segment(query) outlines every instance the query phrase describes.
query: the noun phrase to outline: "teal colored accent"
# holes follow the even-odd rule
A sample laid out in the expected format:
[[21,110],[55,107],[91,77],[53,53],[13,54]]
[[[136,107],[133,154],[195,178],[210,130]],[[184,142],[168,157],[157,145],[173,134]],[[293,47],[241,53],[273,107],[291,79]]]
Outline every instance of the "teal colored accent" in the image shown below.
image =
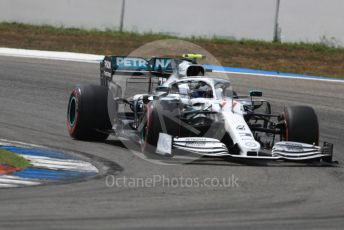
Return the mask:
[[[68,120],[71,127],[74,127],[74,125],[76,118],[76,112],[77,114],[76,107],[76,97],[74,96],[70,99],[68,107]],[[71,108],[73,104],[74,109],[72,111]],[[74,114],[71,114],[72,113]]]

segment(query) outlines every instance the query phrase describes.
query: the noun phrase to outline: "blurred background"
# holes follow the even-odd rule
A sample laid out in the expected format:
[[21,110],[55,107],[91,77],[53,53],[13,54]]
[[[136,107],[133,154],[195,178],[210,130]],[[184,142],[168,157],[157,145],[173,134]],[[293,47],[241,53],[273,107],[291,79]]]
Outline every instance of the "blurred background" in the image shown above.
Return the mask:
[[138,32],[164,33],[177,36],[187,37],[191,36],[214,37],[237,39],[254,39],[267,41],[278,40],[289,42],[320,42],[332,47],[344,47],[344,0],[338,0],[221,0],[57,0],[0,0],[0,22],[17,22],[38,25],[47,25],[69,27],[75,27],[85,29],[112,30],[120,30]]

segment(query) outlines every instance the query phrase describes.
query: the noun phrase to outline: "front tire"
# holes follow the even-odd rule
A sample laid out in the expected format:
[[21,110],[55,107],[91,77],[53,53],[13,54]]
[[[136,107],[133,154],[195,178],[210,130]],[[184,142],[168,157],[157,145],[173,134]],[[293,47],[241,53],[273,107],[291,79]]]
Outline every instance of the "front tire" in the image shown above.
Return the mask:
[[147,155],[151,157],[156,153],[157,143],[158,145],[159,134],[163,132],[173,136],[178,136],[180,128],[179,129],[179,124],[171,120],[171,118],[181,115],[180,114],[179,102],[165,101],[152,101],[146,105],[146,108],[144,120],[145,125],[144,126],[140,133],[141,139],[141,144],[142,152]]
[[149,103],[146,106],[146,113],[145,120],[146,124],[141,132],[141,142],[142,152],[149,155],[155,153],[158,140],[159,136],[159,134],[162,130],[158,112],[156,108],[155,109],[154,104],[152,101],[153,104]]
[[109,135],[109,131],[112,127],[108,111],[108,103],[109,91],[107,87],[95,85],[88,85],[84,86],[79,86],[73,89],[70,96],[68,103],[67,116],[67,128],[70,136],[76,139],[80,140],[101,141],[106,139]]
[[291,141],[303,143],[319,145],[319,126],[317,116],[313,108],[306,106],[289,106],[291,107],[286,107],[284,112],[282,115],[285,121],[285,126],[284,139],[287,141]]

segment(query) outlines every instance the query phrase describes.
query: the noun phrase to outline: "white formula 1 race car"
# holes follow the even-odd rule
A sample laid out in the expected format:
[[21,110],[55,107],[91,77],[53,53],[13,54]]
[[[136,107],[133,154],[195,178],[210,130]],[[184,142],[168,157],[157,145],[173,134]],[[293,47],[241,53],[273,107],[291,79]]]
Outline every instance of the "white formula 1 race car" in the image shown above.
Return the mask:
[[[183,58],[152,58],[148,60],[134,57],[106,56],[100,65],[100,73],[101,85],[78,86],[72,92],[68,102],[67,125],[70,136],[76,139],[91,140],[104,140],[111,134],[134,140],[141,145],[142,151],[148,155],[155,154],[172,157],[177,154],[184,154],[191,153],[203,156],[226,157],[252,159],[332,162],[333,145],[326,142],[319,146],[319,129],[318,120],[314,110],[307,106],[296,106],[286,107],[280,114],[272,114],[270,102],[262,99],[262,92],[253,90],[246,96],[238,96],[232,89],[229,80],[204,75],[207,70],[195,61],[202,55],[184,55]],[[147,93],[135,94],[127,98],[123,97],[123,78],[128,75],[133,77],[126,80],[125,85],[134,84],[140,88],[144,85],[148,85]]]

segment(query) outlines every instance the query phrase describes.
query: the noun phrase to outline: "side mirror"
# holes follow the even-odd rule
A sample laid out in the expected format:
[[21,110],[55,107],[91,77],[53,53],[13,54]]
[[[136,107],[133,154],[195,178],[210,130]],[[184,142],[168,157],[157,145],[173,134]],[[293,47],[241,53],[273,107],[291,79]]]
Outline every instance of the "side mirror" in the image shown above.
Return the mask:
[[262,91],[252,90],[250,91],[249,92],[249,96],[252,97],[262,97],[263,95]]

